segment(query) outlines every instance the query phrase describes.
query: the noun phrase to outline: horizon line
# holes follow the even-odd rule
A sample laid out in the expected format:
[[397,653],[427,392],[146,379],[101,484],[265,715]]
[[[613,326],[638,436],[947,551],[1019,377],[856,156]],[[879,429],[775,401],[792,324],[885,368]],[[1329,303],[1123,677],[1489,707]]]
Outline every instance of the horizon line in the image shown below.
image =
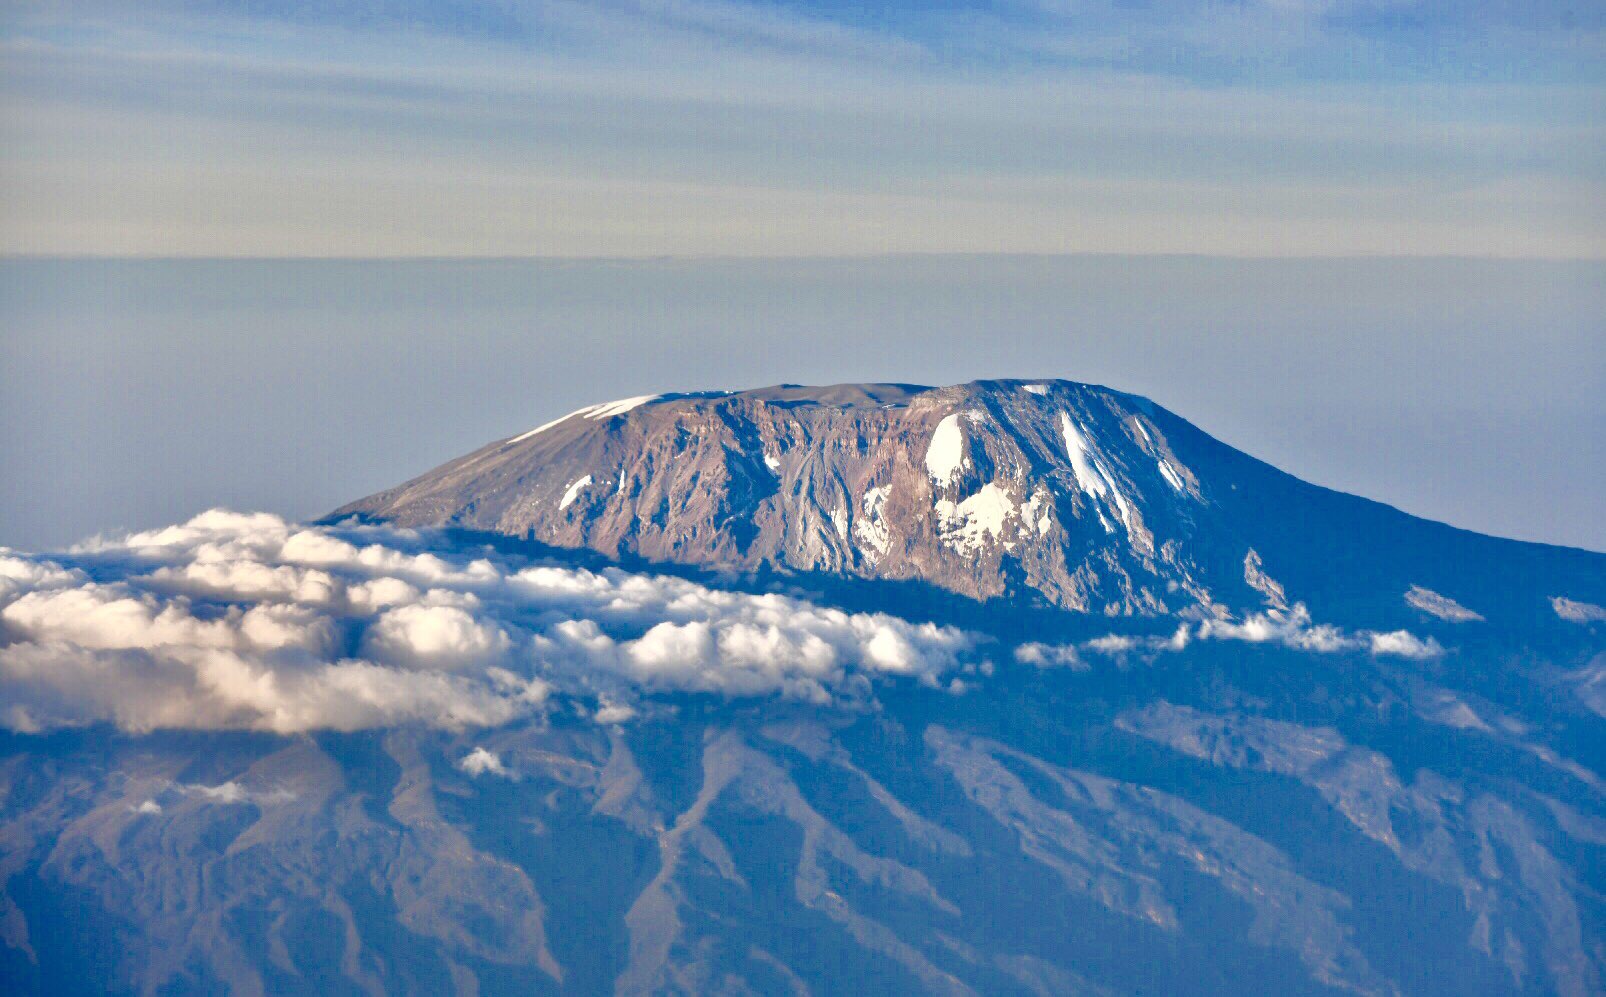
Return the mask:
[[991,259],[1047,260],[1066,259],[1151,259],[1265,262],[1351,262],[1393,260],[1509,263],[1606,264],[1606,255],[1517,255],[1399,252],[1312,254],[1296,253],[1267,254],[1172,251],[1109,251],[1083,250],[1062,252],[957,250],[830,253],[723,254],[714,253],[658,254],[208,254],[36,253],[0,252],[0,263],[37,262],[224,262],[293,263],[321,262],[368,263],[449,263],[488,262],[595,263],[812,262],[856,260]]

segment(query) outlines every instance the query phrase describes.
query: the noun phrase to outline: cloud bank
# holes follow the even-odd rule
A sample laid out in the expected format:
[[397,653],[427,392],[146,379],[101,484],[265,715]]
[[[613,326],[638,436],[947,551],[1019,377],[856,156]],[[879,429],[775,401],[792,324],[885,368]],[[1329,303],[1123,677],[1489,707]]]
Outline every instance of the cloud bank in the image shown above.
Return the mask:
[[[252,730],[280,733],[418,724],[449,729],[490,727],[559,709],[605,725],[630,722],[662,694],[703,694],[729,699],[777,697],[822,705],[871,706],[878,682],[913,682],[958,693],[995,673],[982,638],[957,629],[874,613],[851,613],[787,595],[734,592],[672,577],[533,561],[451,543],[442,533],[363,525],[303,526],[273,516],[214,510],[172,527],[87,543],[51,559],[0,548],[0,726],[25,733],[107,721],[130,733],[167,728]],[[1313,622],[1303,604],[1235,619],[1183,624],[1168,638],[1115,633],[1073,644],[1024,643],[1011,650],[1017,666],[1083,672],[1093,668],[1089,655],[1118,660],[1184,650],[1194,641],[1225,640],[1273,644],[1304,652],[1433,659],[1446,649],[1405,631],[1347,631]],[[469,774],[511,776],[494,753],[480,748],[459,762]]]
[[627,721],[642,695],[703,692],[730,697],[782,696],[817,703],[869,702],[874,680],[898,678],[936,685],[974,668],[963,661],[974,641],[956,629],[909,622],[880,614],[851,614],[789,597],[724,591],[669,577],[515,562],[484,552],[432,551],[433,535],[375,527],[322,528],[293,525],[275,516],[211,511],[182,525],[84,545],[52,561],[0,549],[0,722],[20,732],[106,721],[133,732],[165,728],[244,729],[285,733],[324,728],[347,730],[411,723],[453,728],[496,725],[562,705],[604,724]]

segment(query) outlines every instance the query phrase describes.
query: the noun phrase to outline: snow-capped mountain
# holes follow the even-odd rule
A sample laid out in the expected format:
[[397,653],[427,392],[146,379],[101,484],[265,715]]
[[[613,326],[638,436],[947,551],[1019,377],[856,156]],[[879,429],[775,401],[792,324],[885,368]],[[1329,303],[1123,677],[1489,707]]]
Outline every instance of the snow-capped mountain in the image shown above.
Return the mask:
[[[976,599],[1012,598],[1083,613],[1211,619],[1303,601],[1319,614],[1353,623],[1402,625],[1425,612],[1406,598],[1413,589],[1482,606],[1484,618],[1526,623],[1551,617],[1549,599],[1581,589],[1592,602],[1603,594],[1596,560],[1580,552],[1497,540],[1407,516],[1386,506],[1308,485],[1229,447],[1145,398],[1069,381],[986,381],[942,388],[876,384],[637,397],[589,407],[476,451],[399,486],[346,506],[330,518],[359,514],[402,525],[452,525],[653,562],[919,582]],[[1495,560],[1502,573],[1478,570]]]
[[184,523],[44,555],[0,550],[0,986],[5,993],[906,994],[1600,994],[1606,980],[1606,555],[1478,536],[1289,478],[1139,397],[1070,382],[989,381],[948,388],[870,385],[637,398],[597,405],[499,442],[311,524],[213,509]]

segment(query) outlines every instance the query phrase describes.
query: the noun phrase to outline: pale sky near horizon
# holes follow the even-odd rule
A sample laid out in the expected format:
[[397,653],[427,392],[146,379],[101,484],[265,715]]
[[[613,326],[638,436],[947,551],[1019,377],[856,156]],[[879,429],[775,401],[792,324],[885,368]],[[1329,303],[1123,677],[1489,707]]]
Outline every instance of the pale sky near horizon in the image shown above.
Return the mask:
[[1606,264],[1467,260],[1216,260],[1200,257],[926,257],[848,260],[339,262],[335,261],[0,261],[0,545],[49,550],[101,531],[162,526],[216,505],[309,518],[592,402],[666,391],[743,388],[783,382],[899,381],[940,385],[990,377],[1065,377],[1144,394],[1225,441],[1301,477],[1481,532],[1606,550],[1606,468],[1598,443],[1606,437]]

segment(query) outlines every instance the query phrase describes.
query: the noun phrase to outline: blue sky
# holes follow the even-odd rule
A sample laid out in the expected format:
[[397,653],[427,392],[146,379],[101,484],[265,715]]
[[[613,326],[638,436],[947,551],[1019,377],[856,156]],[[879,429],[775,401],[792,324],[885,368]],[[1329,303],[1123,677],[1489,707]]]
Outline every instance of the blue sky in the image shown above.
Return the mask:
[[1599,259],[1606,255],[1605,14],[1600,4],[1320,0],[1107,0],[928,5],[667,2],[18,3],[0,13],[0,251],[8,254],[246,256],[791,256],[919,252],[1186,253],[1233,256],[1454,255]]

